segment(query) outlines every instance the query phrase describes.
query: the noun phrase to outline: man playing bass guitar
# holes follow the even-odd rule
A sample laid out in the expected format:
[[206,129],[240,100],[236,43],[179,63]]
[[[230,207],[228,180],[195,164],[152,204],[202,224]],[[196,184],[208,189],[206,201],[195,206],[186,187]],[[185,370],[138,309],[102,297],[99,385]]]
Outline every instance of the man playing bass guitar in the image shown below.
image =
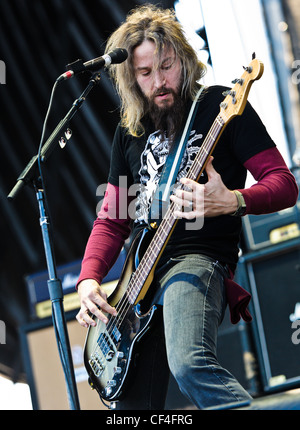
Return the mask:
[[[205,73],[205,68],[188,42],[172,10],[163,10],[154,6],[143,6],[135,9],[107,41],[106,53],[120,46],[128,51],[128,61],[109,67],[121,100],[121,119],[114,136],[106,195],[87,244],[78,283],[78,290],[81,306],[77,316],[78,322],[85,327],[94,327],[99,320],[104,325],[109,323],[109,318],[116,318],[122,311],[108,299],[101,282],[116,260],[127,238],[148,226],[155,231],[160,221],[153,224],[149,218],[149,210],[165,164],[184,128],[192,103],[196,100],[197,110],[190,129],[184,152],[179,162],[176,183],[180,184],[169,199],[176,222],[163,244],[163,251],[155,263],[151,285],[146,294],[157,307],[157,316],[150,329],[140,341],[135,355],[130,358],[134,369],[117,403],[117,409],[163,409],[168,385],[169,369],[183,394],[199,409],[225,404],[251,401],[251,397],[230,372],[219,364],[216,354],[217,331],[229,304],[232,321],[237,322],[241,316],[248,322],[251,318],[246,307],[249,298],[247,293],[231,282],[237,264],[242,218],[245,214],[266,214],[293,206],[297,201],[298,189],[294,178],[258,116],[249,103],[245,104],[242,115],[235,116],[225,128],[212,151],[208,150],[202,169],[195,181],[189,173],[206,138],[212,135],[211,127],[217,117],[217,124],[225,120],[219,117],[220,104],[225,110],[224,93],[226,88],[219,86],[202,88],[199,82]],[[118,329],[110,335],[102,334],[98,337],[107,349],[105,360],[110,361],[115,353],[111,348],[110,343],[119,343],[123,335]],[[98,353],[89,360],[96,375],[100,375],[105,366]],[[245,188],[247,170],[257,181],[250,188]],[[108,397],[118,379],[111,379],[104,391]],[[134,185],[138,187],[135,199],[129,196],[128,189]],[[228,94],[234,106],[239,101],[234,92]],[[243,78],[235,85],[242,90]],[[123,368],[116,366],[115,373],[121,372]],[[119,356],[124,356],[124,351],[119,351]],[[159,245],[156,239],[153,248]]]

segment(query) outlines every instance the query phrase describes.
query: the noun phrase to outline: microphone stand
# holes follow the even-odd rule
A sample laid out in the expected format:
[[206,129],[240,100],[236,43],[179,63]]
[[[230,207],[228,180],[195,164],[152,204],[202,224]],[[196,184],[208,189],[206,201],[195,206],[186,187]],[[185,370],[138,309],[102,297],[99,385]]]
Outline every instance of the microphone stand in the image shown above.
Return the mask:
[[[47,265],[49,278],[47,282],[49,294],[52,304],[52,318],[60,357],[64,373],[66,383],[70,409],[75,410],[80,409],[70,345],[63,305],[63,293],[61,281],[57,276],[54,253],[50,231],[50,227],[49,217],[46,210],[47,204],[42,182],[38,175],[38,171],[37,167],[39,155],[35,155],[31,160],[18,178],[16,184],[7,197],[12,201],[26,184],[32,184],[36,192],[36,196],[38,204],[40,217],[40,223]],[[100,82],[100,73],[95,73],[90,80],[88,85],[79,98],[75,100],[71,108],[64,118],[59,123],[46,142],[41,149],[41,155],[40,160],[44,163],[58,143],[58,138],[61,134],[62,130],[80,108],[91,90]]]

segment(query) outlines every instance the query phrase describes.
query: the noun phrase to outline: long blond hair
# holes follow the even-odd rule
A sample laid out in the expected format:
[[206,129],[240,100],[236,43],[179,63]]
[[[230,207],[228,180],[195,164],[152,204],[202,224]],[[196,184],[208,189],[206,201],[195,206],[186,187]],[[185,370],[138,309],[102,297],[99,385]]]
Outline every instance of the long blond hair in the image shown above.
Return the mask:
[[157,56],[159,57],[165,47],[173,47],[176,55],[181,60],[183,77],[182,94],[183,97],[194,99],[199,87],[197,83],[205,73],[206,69],[204,65],[199,61],[195,52],[188,42],[184,34],[181,24],[176,20],[174,9],[162,9],[153,5],[145,5],[132,10],[128,15],[126,20],[108,39],[105,52],[109,52],[118,47],[125,48],[128,52],[128,60],[120,64],[110,66],[110,73],[114,81],[121,100],[121,124],[128,129],[129,133],[135,136],[142,135],[144,131],[141,120],[147,112],[147,107],[136,80],[135,74],[132,62],[132,56],[133,50],[145,40],[149,40],[155,43]]

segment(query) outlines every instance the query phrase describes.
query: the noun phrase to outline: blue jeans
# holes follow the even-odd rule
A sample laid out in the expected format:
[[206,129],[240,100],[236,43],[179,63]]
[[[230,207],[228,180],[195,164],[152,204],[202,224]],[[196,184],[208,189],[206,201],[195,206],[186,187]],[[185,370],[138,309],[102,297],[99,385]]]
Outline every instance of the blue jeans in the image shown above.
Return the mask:
[[224,278],[227,274],[225,268],[217,262],[209,258],[198,255],[188,255],[178,258],[172,259],[173,267],[161,278],[160,285],[166,287],[163,299],[163,312],[166,346],[169,367],[181,390],[199,409],[230,403],[249,401],[251,397],[231,374],[219,364],[216,355],[218,328],[223,319],[226,306],[226,301],[224,287]]
[[172,259],[164,266],[157,271],[156,280],[158,291],[155,302],[160,301],[163,305],[163,311],[152,333],[141,344],[141,348],[134,373],[135,377],[128,389],[124,400],[118,403],[117,409],[163,409],[168,385],[168,367],[177,381],[181,391],[197,408],[202,409],[226,404],[250,401],[251,397],[231,374],[218,363],[216,355],[216,344],[218,327],[222,321],[226,306],[224,283],[225,270],[221,264],[207,257],[200,255],[188,255]]

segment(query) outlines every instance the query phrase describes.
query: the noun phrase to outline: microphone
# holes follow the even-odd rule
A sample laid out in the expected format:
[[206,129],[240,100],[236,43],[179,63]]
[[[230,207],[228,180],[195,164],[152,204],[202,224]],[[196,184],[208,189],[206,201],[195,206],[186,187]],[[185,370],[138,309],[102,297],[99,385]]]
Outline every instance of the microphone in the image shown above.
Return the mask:
[[116,49],[107,54],[88,61],[84,63],[80,60],[76,60],[76,61],[66,66],[69,70],[62,74],[57,78],[57,82],[58,82],[72,78],[74,75],[86,71],[98,70],[104,67],[108,67],[111,64],[119,64],[125,61],[128,57],[128,53],[125,49],[121,48],[116,48]]

